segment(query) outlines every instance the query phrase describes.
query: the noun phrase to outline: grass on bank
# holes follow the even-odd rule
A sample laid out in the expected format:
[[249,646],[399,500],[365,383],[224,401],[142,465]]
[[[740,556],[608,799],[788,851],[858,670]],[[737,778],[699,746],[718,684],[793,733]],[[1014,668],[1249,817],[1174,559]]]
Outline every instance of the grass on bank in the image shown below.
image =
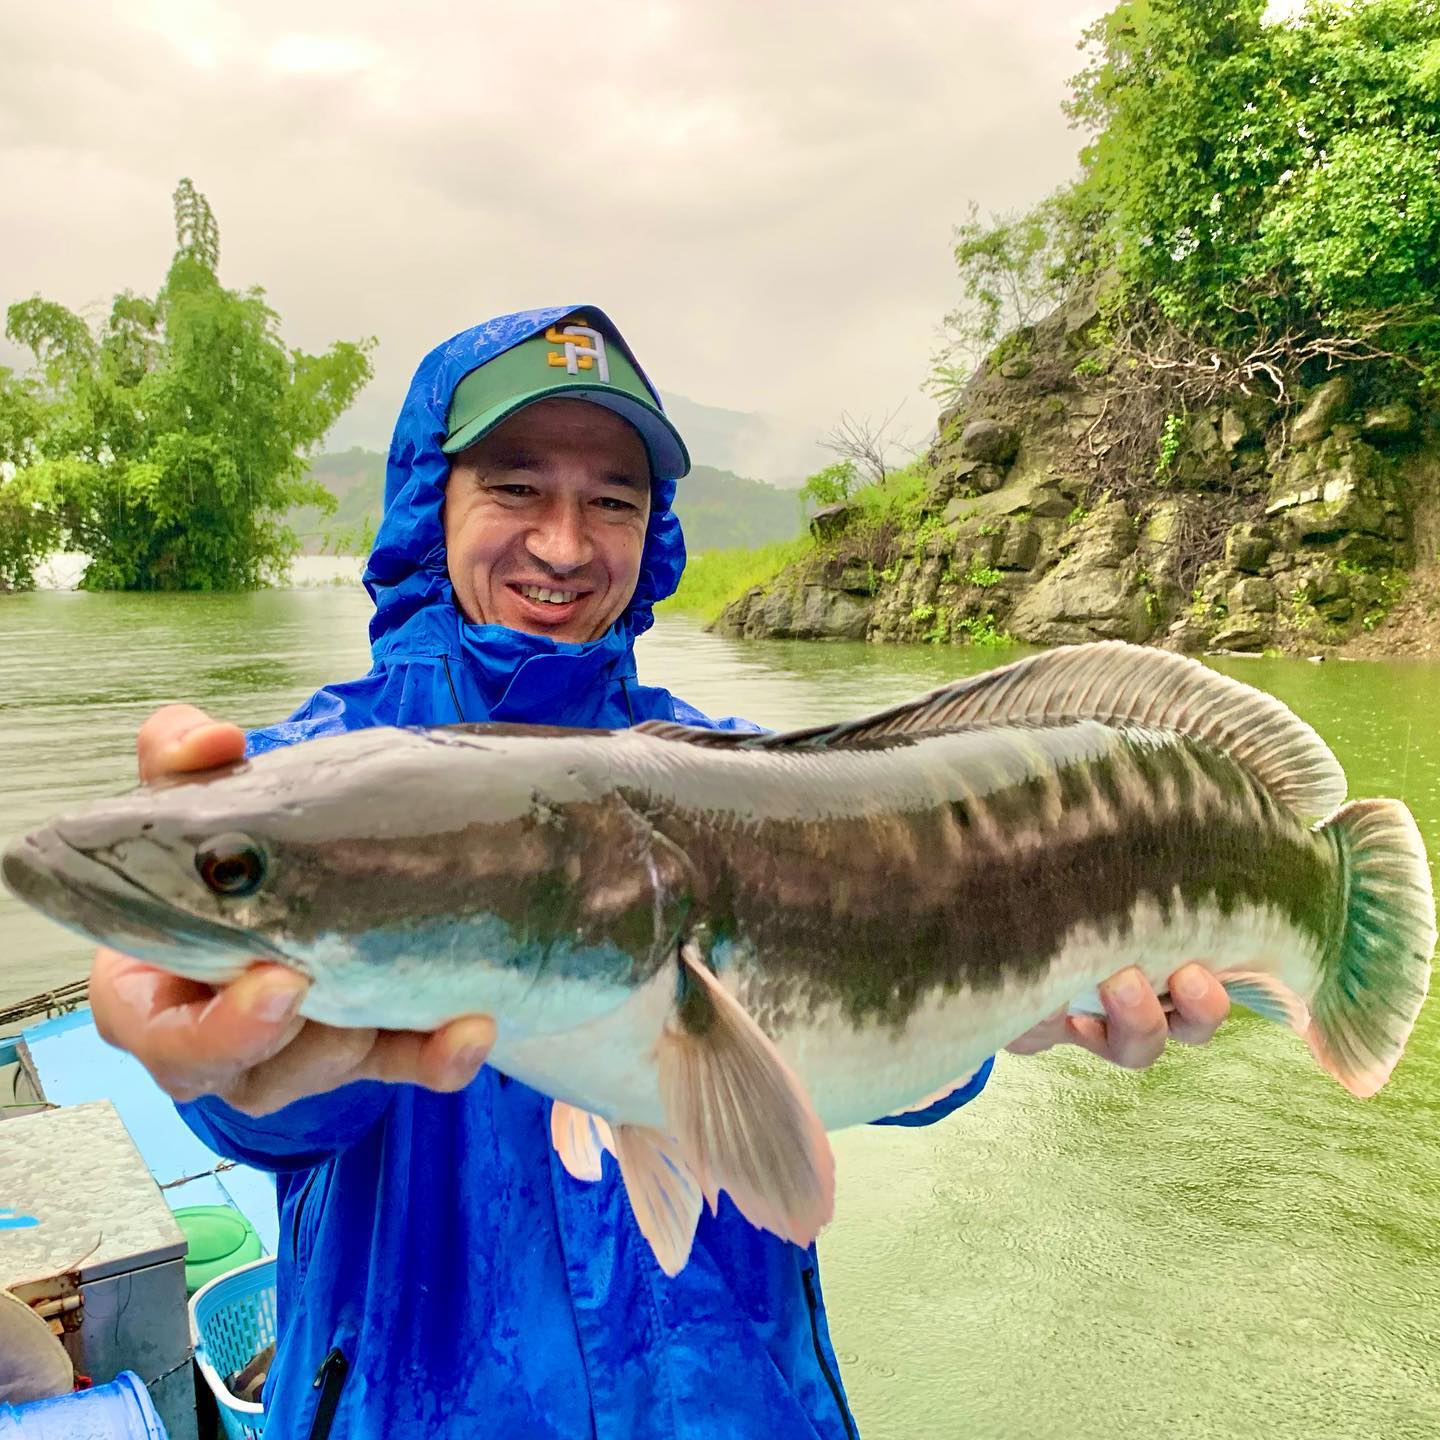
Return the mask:
[[[808,531],[799,538],[752,549],[713,550],[690,556],[677,593],[659,608],[668,612],[689,614],[708,622],[717,618],[725,606],[755,586],[767,584],[788,567],[815,557],[821,546]],[[859,513],[850,530],[889,524],[901,529],[916,523],[928,482],[928,471],[918,462],[888,476],[885,484],[859,488],[847,497]]]
[[792,562],[799,560],[814,547],[809,535],[786,542],[780,542],[749,550],[737,549],[715,550],[690,556],[676,594],[657,608],[665,611],[689,614],[708,622],[716,618],[728,603],[755,585],[766,583]]

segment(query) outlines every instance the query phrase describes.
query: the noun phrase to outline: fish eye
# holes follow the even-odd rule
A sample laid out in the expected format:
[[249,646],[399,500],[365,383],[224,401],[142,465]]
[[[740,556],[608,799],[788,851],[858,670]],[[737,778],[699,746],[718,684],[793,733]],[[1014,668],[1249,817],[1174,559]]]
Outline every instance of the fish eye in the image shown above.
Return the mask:
[[216,895],[232,898],[244,897],[256,892],[265,877],[266,866],[264,852],[251,840],[242,834],[230,834],[218,837],[201,846],[196,852],[195,861],[196,868],[205,885]]

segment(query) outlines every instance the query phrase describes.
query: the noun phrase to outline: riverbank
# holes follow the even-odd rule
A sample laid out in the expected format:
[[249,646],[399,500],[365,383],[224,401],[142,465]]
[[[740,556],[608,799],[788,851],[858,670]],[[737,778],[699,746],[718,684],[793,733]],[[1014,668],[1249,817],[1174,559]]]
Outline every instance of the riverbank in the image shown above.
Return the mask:
[[721,633],[752,638],[859,639],[953,645],[1015,641],[1044,646],[1110,638],[1192,652],[1313,655],[1440,654],[1440,630],[1429,571],[1440,562],[1440,424],[1414,393],[1384,388],[1360,369],[1329,374],[1282,406],[1253,395],[1166,415],[1137,416],[1130,382],[1105,337],[1098,307],[1076,301],[1009,337],[982,365],[959,402],[939,417],[935,441],[906,478],[920,492],[881,528],[867,507],[846,502],[816,515],[806,549],[766,578],[734,592],[714,622]]

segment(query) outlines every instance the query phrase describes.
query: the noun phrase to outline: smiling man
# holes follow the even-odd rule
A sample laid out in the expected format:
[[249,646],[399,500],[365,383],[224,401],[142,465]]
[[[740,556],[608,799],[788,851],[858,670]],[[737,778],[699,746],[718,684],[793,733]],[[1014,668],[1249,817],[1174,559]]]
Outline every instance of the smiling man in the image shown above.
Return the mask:
[[[268,1440],[429,1440],[489,1435],[529,1440],[751,1440],[855,1437],[820,1297],[817,1255],[751,1227],[722,1194],[717,1214],[702,1213],[689,1264],[673,1279],[660,1272],[609,1159],[596,1183],[571,1177],[550,1145],[550,1100],[482,1066],[495,1029],[485,1016],[462,1017],[432,1034],[332,1029],[297,1017],[305,979],[263,963],[218,992],[102,950],[90,982],[96,1020],[106,1038],[139,1056],[213,1149],[275,1173],[281,1212],[277,1355],[265,1389]],[[247,735],[182,706],[152,716],[138,738],[142,776],[184,773],[344,729],[486,720],[615,728],[650,718],[726,727],[636,677],[632,645],[682,572],[685,551],[671,501],[689,456],[617,331],[598,310],[553,309],[503,317],[459,335],[421,362],[397,425],[387,468],[385,515],[365,577],[376,605],[370,673],[320,690],[287,722]],[[1178,1009],[1168,1024],[1153,991],[1132,971],[1102,989],[1110,1022],[1053,1019],[1016,1043],[1029,1051],[1068,1038],[1126,1066],[1149,1064],[1171,1034],[1204,1041],[1226,1013],[1225,991],[1194,965],[1172,978]],[[989,1065],[961,1089],[903,1124],[932,1123],[976,1096]],[[376,808],[406,806],[402,794],[375,796]]]

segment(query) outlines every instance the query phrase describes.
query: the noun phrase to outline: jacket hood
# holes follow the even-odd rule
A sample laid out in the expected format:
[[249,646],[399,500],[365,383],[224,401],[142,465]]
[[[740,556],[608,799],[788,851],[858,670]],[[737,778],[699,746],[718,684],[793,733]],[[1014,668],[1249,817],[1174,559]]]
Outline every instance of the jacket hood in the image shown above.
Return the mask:
[[[376,662],[428,655],[460,660],[487,697],[487,709],[499,704],[520,666],[539,656],[569,657],[571,663],[552,667],[572,681],[585,672],[633,676],[633,640],[653,624],[653,605],[674,593],[686,560],[680,522],[672,508],[677,483],[673,477],[655,476],[651,486],[651,511],[636,590],[627,609],[602,638],[580,645],[495,626],[470,624],[457,607],[447,569],[442,510],[450,459],[441,451],[452,395],[467,373],[576,311],[599,316],[619,339],[619,331],[598,307],[578,304],[507,314],[466,330],[431,351],[419,365],[402,406],[388,454],[384,514],[363,580],[377,607],[369,632]],[[660,397],[636,361],[637,370],[659,406]]]

